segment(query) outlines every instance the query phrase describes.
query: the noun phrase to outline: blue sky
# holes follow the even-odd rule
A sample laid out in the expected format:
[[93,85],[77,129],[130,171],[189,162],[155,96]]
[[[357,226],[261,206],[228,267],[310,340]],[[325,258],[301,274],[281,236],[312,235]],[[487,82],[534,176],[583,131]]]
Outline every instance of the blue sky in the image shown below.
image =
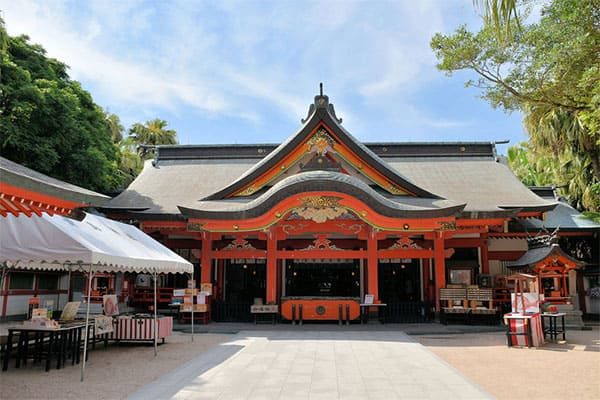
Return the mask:
[[[0,0],[0,6],[10,35],[26,34],[45,47],[49,56],[57,58],[70,66],[70,75],[81,82],[99,105],[119,115],[125,126],[158,117],[166,120],[176,130],[181,144],[280,142],[297,130],[321,82],[348,130],[362,141],[495,141],[509,139],[512,145],[526,139],[519,113],[510,115],[490,107],[473,88],[463,88],[469,74],[463,72],[449,78],[435,68],[436,60],[428,44],[435,32],[450,33],[463,22],[475,30],[481,22],[471,0],[437,0],[377,2],[221,1],[42,1]],[[506,145],[498,148],[505,153]]]

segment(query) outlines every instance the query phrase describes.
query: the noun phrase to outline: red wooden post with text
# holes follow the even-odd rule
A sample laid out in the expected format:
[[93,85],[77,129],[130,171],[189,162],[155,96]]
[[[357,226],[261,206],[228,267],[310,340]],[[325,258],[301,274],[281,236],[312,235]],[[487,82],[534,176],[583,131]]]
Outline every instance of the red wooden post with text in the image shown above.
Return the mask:
[[422,259],[422,278],[423,296],[423,300],[428,301],[426,300],[431,300],[430,293],[430,269],[429,267],[430,263],[429,259]]
[[202,240],[201,263],[201,275],[200,279],[201,283],[212,283],[211,277],[212,263],[211,264],[212,242],[212,236],[210,232],[204,232]]
[[435,290],[436,306],[436,312],[440,312],[440,289],[445,287],[446,283],[445,274],[445,252],[444,254],[445,247],[443,233],[441,232],[436,232],[434,240],[434,252],[435,274],[436,292]]
[[481,273],[484,274],[489,274],[489,262],[488,245],[487,234],[482,234],[481,236],[483,240],[483,244],[480,246],[481,266]]
[[273,304],[276,302],[277,282],[277,240],[275,232],[272,230],[268,232],[267,239],[267,255],[266,278],[266,289],[267,287],[266,300],[267,304]]
[[[377,250],[378,252],[377,243],[377,236],[375,231],[372,229],[368,236],[367,245],[367,257],[368,279],[368,290],[367,294],[371,294],[374,295],[374,302],[379,304],[378,281],[378,265]],[[363,300],[361,298],[361,303]]]

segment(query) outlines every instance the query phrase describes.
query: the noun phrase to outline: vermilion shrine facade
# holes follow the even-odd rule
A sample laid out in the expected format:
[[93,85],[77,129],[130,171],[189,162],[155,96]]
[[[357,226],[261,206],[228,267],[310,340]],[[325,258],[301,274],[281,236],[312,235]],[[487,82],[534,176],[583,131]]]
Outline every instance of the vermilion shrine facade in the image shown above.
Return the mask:
[[315,99],[301,128],[281,145],[164,146],[157,148],[157,156],[127,190],[113,200],[106,209],[111,217],[137,222],[142,229],[197,264],[199,282],[213,284],[212,304],[247,304],[255,301],[278,305],[283,317],[291,320],[296,306],[303,305],[304,319],[337,319],[341,308],[351,320],[358,317],[360,303],[367,294],[374,295],[374,303],[430,302],[440,311],[439,290],[452,280],[464,280],[466,284],[477,283],[477,276],[502,273],[500,261],[517,259],[525,249],[495,248],[490,243],[506,236],[508,222],[522,218],[540,218],[556,205],[537,196],[520,183],[507,167],[497,161],[494,143],[361,143],[344,129],[327,97],[321,93]]

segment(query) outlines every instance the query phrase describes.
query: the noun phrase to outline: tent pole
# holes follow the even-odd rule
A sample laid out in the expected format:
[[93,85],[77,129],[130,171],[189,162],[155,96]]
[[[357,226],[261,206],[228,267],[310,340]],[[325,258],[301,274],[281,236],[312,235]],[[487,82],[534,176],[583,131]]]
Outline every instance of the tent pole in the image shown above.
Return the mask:
[[194,311],[195,305],[194,298],[195,281],[193,278],[193,274],[191,280],[194,281],[194,286],[192,289],[192,300],[191,319],[191,329],[192,335],[191,340],[193,343],[194,337]]
[[157,355],[157,337],[158,333],[157,316],[157,274],[155,270],[154,275],[154,354],[155,358]]
[[81,374],[80,381],[83,382],[84,380],[84,374],[86,362],[87,354],[87,346],[89,339],[89,325],[90,302],[91,298],[92,276],[93,278],[92,270],[92,266],[90,263],[88,273],[88,280],[87,303],[87,308],[86,313],[85,324],[84,347],[83,358],[81,370]]
[[[8,299],[7,295],[8,291],[5,288],[5,279],[8,273],[8,265],[6,262],[2,263],[2,270],[0,282],[0,294],[3,298],[3,306]],[[1,317],[5,317],[5,315],[0,314]]]
[[3,295],[5,291],[4,284],[5,286],[5,278],[8,272],[8,266],[6,262],[2,263],[2,270],[0,282],[0,291]]
[[69,268],[68,273],[68,285],[67,298],[67,302],[68,302],[72,301],[71,294],[72,296],[71,289],[71,285],[72,273],[71,268]]

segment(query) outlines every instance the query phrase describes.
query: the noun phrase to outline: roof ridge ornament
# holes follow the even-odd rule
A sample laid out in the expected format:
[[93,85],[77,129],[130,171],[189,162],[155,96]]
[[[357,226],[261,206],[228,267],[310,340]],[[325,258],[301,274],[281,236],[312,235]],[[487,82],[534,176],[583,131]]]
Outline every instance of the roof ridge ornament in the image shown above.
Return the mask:
[[325,109],[332,117],[335,120],[340,124],[343,122],[343,119],[336,116],[335,110],[333,104],[329,103],[329,97],[323,94],[323,84],[322,81],[319,85],[320,88],[319,95],[315,96],[313,104],[310,104],[308,112],[306,118],[301,119],[301,123],[305,124],[315,112],[319,109]]

